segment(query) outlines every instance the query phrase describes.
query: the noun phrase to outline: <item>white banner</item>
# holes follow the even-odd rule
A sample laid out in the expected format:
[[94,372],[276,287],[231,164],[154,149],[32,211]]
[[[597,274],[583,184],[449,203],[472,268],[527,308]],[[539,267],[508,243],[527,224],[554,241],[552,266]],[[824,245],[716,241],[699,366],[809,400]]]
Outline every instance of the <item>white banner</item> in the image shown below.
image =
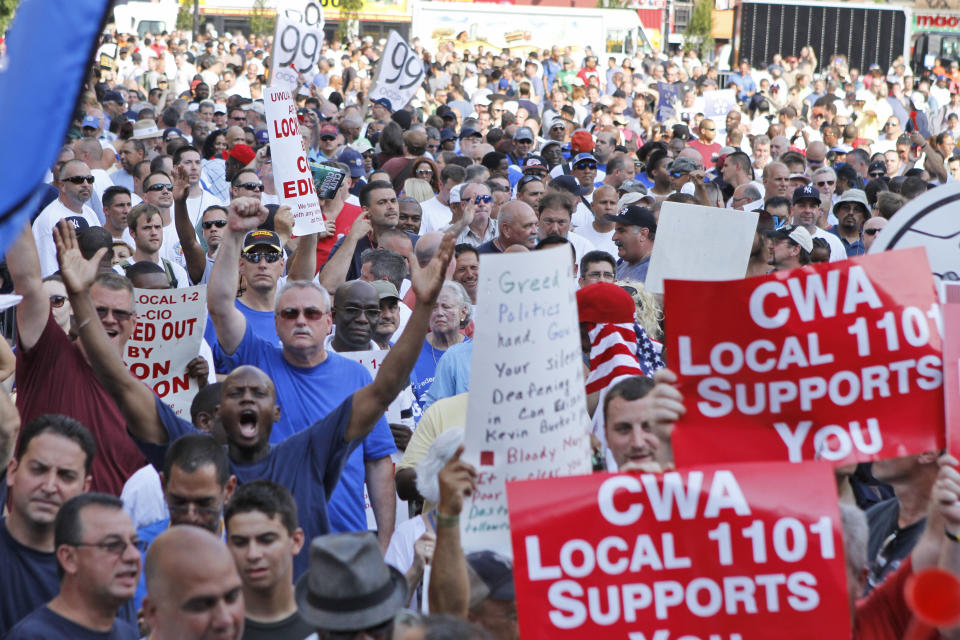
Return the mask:
[[206,284],[192,287],[166,290],[135,289],[136,326],[124,349],[124,360],[133,375],[144,382],[181,417],[190,421],[190,406],[199,388],[196,380],[186,375],[187,364],[198,356],[205,326],[206,310]]
[[581,348],[575,293],[576,283],[568,250],[549,250],[532,253],[481,256],[479,291],[466,430],[464,459],[474,465],[478,472],[477,490],[465,506],[462,519],[463,547],[467,550],[489,549],[512,558],[505,486],[507,481],[587,474],[591,472],[589,430],[591,421],[586,409]]
[[658,221],[655,242],[644,287],[653,294],[664,293],[664,279],[711,281],[742,279],[745,275],[759,215],[756,211],[748,212],[664,201]]
[[423,82],[425,75],[425,71],[422,61],[418,55],[396,31],[391,31],[382,56],[378,64],[375,86],[369,95],[370,100],[388,98],[394,110],[400,110],[410,102]]
[[296,89],[298,74],[308,72],[317,62],[322,51],[324,19],[322,8],[316,1],[310,0],[302,11],[291,9],[278,12],[271,56],[270,85],[274,87],[282,87],[292,90]]
[[289,89],[271,87],[266,92],[264,100],[276,192],[281,200],[281,204],[290,207],[295,222],[294,233],[299,236],[325,230],[325,226],[303,142],[296,107]]

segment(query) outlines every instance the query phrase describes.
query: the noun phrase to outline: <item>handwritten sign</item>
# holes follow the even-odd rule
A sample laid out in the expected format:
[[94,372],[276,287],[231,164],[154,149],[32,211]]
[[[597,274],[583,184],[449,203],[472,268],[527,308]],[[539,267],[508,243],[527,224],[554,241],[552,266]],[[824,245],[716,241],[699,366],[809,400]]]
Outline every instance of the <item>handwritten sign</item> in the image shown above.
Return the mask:
[[325,230],[325,226],[301,134],[297,112],[290,90],[270,87],[267,91],[264,100],[276,192],[284,205],[289,206],[294,218],[294,233],[299,236]]
[[385,97],[390,101],[394,109],[401,109],[413,98],[425,78],[425,70],[422,61],[417,54],[397,32],[391,30],[381,59],[378,64],[375,86],[370,93],[370,101]]
[[645,285],[647,290],[655,294],[663,293],[663,279],[710,281],[742,278],[746,272],[759,213],[738,211],[682,203],[664,202],[658,219],[656,237]]
[[316,2],[312,0],[307,3],[302,12],[291,9],[277,15],[271,58],[270,83],[273,87],[295,90],[298,84],[298,74],[308,72],[318,61],[322,50],[324,19],[322,7]]
[[666,334],[688,413],[677,423],[672,440],[677,466],[756,460],[802,461],[819,458],[839,464],[905,456],[944,447],[944,404],[941,353],[942,317],[924,249],[916,248],[805,267],[744,280],[708,283],[667,280],[665,284]]
[[810,461],[802,464],[754,463],[668,472],[662,476],[605,474],[509,483],[507,487],[514,551],[514,579],[521,638],[525,640],[579,640],[584,638],[765,640],[850,639],[850,619],[835,481],[829,465]]
[[491,549],[507,556],[511,555],[505,485],[510,480],[567,476],[590,472],[589,417],[586,411],[580,340],[576,308],[575,287],[569,250],[549,250],[532,253],[481,256],[479,291],[466,430],[464,459],[475,466],[479,475],[477,491],[463,513],[463,545],[465,549]]
[[137,314],[137,323],[131,336],[124,348],[124,361],[134,376],[143,381],[180,416],[189,419],[189,409],[198,388],[196,380],[186,375],[187,364],[198,356],[205,326],[206,308],[206,285],[192,287],[169,290],[135,289],[135,307]]

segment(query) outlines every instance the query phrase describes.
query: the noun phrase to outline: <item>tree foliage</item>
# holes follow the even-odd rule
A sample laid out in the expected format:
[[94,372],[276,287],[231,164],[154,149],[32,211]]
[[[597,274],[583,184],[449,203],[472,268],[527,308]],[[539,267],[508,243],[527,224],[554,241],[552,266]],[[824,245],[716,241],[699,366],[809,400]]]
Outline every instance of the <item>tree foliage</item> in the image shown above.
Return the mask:
[[714,40],[712,36],[712,29],[713,25],[712,16],[713,9],[715,5],[714,0],[697,0],[685,31],[686,48],[696,51],[701,60],[706,60],[713,51],[714,45]]
[[6,30],[10,25],[20,0],[0,0],[0,33]]
[[180,0],[178,12],[176,20],[176,27],[178,30],[189,31],[193,29],[193,0]]
[[359,19],[359,11],[363,8],[364,0],[341,0],[339,6],[341,18],[338,28],[336,37],[340,40],[345,40],[351,35],[356,32]]
[[275,13],[269,11],[267,5],[266,0],[254,0],[250,20],[250,30],[253,35],[272,35],[275,29],[276,19]]

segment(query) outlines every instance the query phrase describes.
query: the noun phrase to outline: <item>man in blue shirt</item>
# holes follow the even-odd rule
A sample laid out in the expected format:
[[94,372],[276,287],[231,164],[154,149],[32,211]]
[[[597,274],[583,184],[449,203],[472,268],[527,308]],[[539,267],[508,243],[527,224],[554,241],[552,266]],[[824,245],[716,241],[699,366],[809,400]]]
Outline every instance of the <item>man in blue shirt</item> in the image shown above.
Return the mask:
[[865,254],[866,250],[862,237],[862,228],[864,223],[870,216],[870,209],[865,193],[859,189],[846,189],[833,208],[833,212],[839,222],[827,231],[840,238],[848,258]]
[[[372,431],[391,402],[409,382],[409,376],[427,334],[429,319],[453,251],[454,237],[446,236],[434,258],[424,268],[411,259],[411,285],[418,302],[402,335],[384,360],[375,381],[350,391],[329,413],[312,404],[298,419],[311,426],[299,425],[298,433],[273,446],[269,439],[274,424],[282,417],[273,380],[259,368],[243,365],[232,371],[223,383],[218,417],[225,433],[231,470],[241,484],[256,479],[269,479],[286,487],[296,500],[307,539],[331,531],[326,502],[351,451]],[[121,408],[129,430],[150,462],[159,467],[170,441],[197,430],[183,420],[128,371],[103,328],[89,295],[103,249],[87,261],[80,253],[72,227],[67,222],[56,230],[61,270],[67,288],[82,343],[100,382]],[[327,294],[306,283],[297,283],[278,299],[277,329],[283,343],[282,349],[273,346],[274,356],[267,364],[280,373],[278,358],[289,366],[278,382],[288,388],[298,383],[297,370],[315,371],[333,368],[352,376],[354,369],[340,364],[356,364],[323,349],[323,339],[330,331],[331,311]],[[263,222],[268,210],[255,200],[241,197],[229,205],[228,232],[216,261],[208,295],[222,350],[231,355],[250,337],[245,318],[233,306],[240,237]],[[305,549],[294,562],[297,576],[308,567]],[[325,395],[334,387],[314,386],[309,395]],[[251,349],[265,355],[268,348],[254,340]]]
[[615,223],[613,242],[617,245],[619,257],[616,270],[618,280],[634,280],[644,283],[653,249],[657,224],[653,213],[647,208],[633,204],[616,215],[607,214],[606,219]]
[[750,73],[752,68],[748,60],[744,59],[739,62],[739,73],[735,72],[728,76],[727,84],[734,84],[739,88],[738,99],[741,101],[746,101],[756,92],[757,88],[756,84]]

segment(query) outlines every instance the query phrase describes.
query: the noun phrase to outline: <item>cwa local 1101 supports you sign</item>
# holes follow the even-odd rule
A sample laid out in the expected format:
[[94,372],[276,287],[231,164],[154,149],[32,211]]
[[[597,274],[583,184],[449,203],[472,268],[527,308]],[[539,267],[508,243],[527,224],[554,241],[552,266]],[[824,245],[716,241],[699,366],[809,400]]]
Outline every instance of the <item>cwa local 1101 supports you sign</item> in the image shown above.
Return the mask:
[[569,250],[565,247],[532,253],[481,256],[476,328],[463,459],[474,465],[478,473],[477,490],[465,506],[462,520],[463,548],[470,550],[490,549],[507,556],[511,555],[505,483],[512,480],[568,476],[590,472],[589,417],[586,410],[582,360],[573,273]]
[[819,458],[839,464],[903,456],[944,448],[944,412],[941,309],[924,249],[913,248],[811,266],[749,279],[723,282],[666,281],[665,293],[668,345],[688,410],[673,432],[673,447],[677,466],[753,460],[801,461]]
[[574,640],[602,638],[634,640],[850,640],[850,618],[836,489],[832,468],[821,462],[800,463],[748,463],[642,475],[598,473],[586,476],[509,483],[508,492],[514,551],[514,576],[521,637],[525,640]]

